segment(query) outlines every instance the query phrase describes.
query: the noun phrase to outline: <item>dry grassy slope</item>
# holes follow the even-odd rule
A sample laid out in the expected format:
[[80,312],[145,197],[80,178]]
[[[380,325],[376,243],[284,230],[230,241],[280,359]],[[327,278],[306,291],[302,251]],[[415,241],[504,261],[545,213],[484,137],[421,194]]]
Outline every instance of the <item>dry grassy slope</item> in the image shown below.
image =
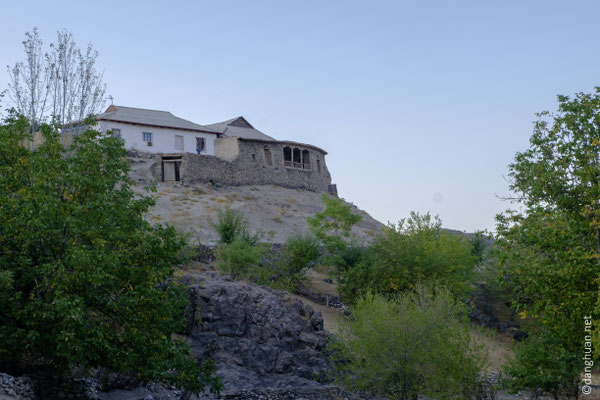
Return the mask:
[[[271,185],[259,186],[218,187],[208,184],[185,186],[169,183],[159,183],[157,187],[156,204],[151,213],[151,218],[173,225],[181,232],[190,233],[193,240],[198,240],[204,244],[215,244],[218,238],[211,225],[211,221],[216,221],[218,210],[228,207],[242,212],[247,220],[251,231],[261,231],[266,233],[264,240],[272,243],[283,242],[290,234],[309,230],[305,219],[325,209],[321,200],[321,194],[302,190],[284,188]],[[362,215],[364,219],[352,230],[353,237],[361,242],[369,241],[383,225],[353,205],[354,212]],[[140,184],[137,189],[141,191],[144,185]]]

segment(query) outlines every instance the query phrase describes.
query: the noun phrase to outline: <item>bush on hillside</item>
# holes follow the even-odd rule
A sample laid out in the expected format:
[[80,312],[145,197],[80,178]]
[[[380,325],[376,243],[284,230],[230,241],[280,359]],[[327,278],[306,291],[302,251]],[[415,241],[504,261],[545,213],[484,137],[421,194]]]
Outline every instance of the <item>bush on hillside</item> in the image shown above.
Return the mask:
[[219,243],[226,245],[232,244],[234,240],[240,238],[246,241],[250,244],[253,245],[257,244],[260,239],[260,235],[258,233],[253,235],[250,234],[247,227],[247,222],[241,212],[228,208],[224,209],[220,209],[218,212],[217,222],[211,223],[212,226],[219,235]]
[[550,332],[544,330],[531,336],[519,345],[515,352],[515,357],[505,366],[505,371],[509,376],[507,382],[510,389],[515,392],[526,389],[531,391],[535,397],[545,393],[552,394],[556,399],[561,395],[577,397],[578,389],[578,377],[581,371],[583,363],[581,355],[577,355],[577,349],[567,350],[558,338]]
[[293,292],[301,281],[305,279],[305,270],[317,261],[320,253],[319,244],[313,236],[297,234],[290,237],[283,245],[278,257],[274,258],[270,251],[270,245],[263,243],[254,243],[252,240],[248,241],[246,237],[238,237],[230,244],[222,244],[218,250],[218,266],[221,271],[230,275],[235,279],[247,279],[259,284]]
[[[358,214],[353,213],[351,207],[340,198],[333,197],[323,194],[321,199],[325,206],[324,210],[307,219],[311,231],[320,242],[325,250],[322,260],[323,264],[334,268],[339,285],[346,266],[346,261],[343,257],[347,250],[351,236],[351,231],[353,226],[362,220],[362,216]],[[338,291],[341,296],[341,287],[338,286]]]
[[482,347],[473,344],[464,305],[456,300],[448,290],[441,288],[433,289],[419,286],[413,291],[404,293],[391,300],[379,294],[367,293],[358,299],[351,311],[351,319],[347,320],[331,349],[337,372],[336,381],[352,390],[362,390],[396,399],[414,399],[420,393],[438,399],[469,398],[477,386],[480,373],[486,362],[486,355]]
[[294,291],[299,283],[306,279],[306,270],[315,264],[321,255],[321,251],[319,243],[315,237],[310,234],[296,234],[289,237],[283,245],[278,259],[270,269],[272,273],[268,279],[280,288],[283,288],[289,291]]
[[254,274],[254,270],[261,265],[264,252],[262,246],[252,244],[240,237],[234,239],[232,243],[223,245],[219,247],[217,253],[219,270],[230,275],[234,279],[251,278]]
[[471,244],[463,238],[441,229],[441,222],[438,218],[432,219],[429,214],[421,215],[412,212],[408,220],[401,220],[397,225],[391,224],[382,231],[369,245],[358,263],[345,272],[342,284],[342,292],[346,301],[352,302],[367,290],[384,294],[393,294],[414,288],[420,282],[434,282],[450,288],[455,295],[464,296],[469,291],[477,258],[472,251]]

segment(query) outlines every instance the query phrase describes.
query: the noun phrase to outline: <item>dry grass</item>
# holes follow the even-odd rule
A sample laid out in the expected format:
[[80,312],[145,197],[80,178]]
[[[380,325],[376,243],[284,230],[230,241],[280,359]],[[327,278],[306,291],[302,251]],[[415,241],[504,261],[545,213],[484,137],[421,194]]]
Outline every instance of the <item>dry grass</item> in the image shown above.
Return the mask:
[[188,194],[195,194],[193,195],[201,196],[207,194],[207,192],[200,188],[196,187],[186,192]]
[[307,270],[307,280],[305,284],[309,290],[313,292],[331,296],[338,296],[336,282],[330,283],[325,282],[325,279],[331,279],[327,272],[318,271],[314,269]]
[[488,372],[501,373],[506,362],[512,358],[514,353],[515,343],[511,337],[474,325],[471,330],[471,334],[474,341],[478,344],[484,345],[488,353],[488,363],[489,361]]

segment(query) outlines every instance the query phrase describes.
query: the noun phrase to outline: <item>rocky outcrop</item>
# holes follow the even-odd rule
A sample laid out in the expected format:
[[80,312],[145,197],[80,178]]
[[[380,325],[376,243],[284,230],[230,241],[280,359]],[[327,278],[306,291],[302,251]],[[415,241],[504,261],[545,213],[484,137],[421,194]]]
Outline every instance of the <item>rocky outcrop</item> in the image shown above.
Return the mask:
[[323,320],[320,313],[316,313],[308,306],[287,296],[282,292],[270,290],[256,285],[219,278],[214,278],[201,285],[190,287],[192,308],[189,316],[190,328],[188,333],[194,353],[201,358],[209,357],[215,360],[218,374],[223,380],[225,388],[232,390],[262,388],[296,388],[319,387],[329,367],[328,358],[324,351],[328,340],[328,334],[323,328]]
[[509,318],[501,319],[498,314],[497,307],[502,305],[490,292],[488,287],[483,283],[477,283],[472,293],[469,303],[470,307],[469,316],[471,320],[479,324],[488,328],[493,329],[511,336],[518,341],[522,341],[528,337],[527,333],[515,322],[513,314],[506,305],[502,306],[508,310]]
[[[321,314],[313,311],[310,307],[282,292],[243,282],[228,280],[216,274],[202,283],[190,285],[190,307],[188,311],[187,335],[194,357],[213,359],[225,388],[221,398],[234,399],[332,399],[357,398],[324,383],[329,364],[325,349],[330,335],[324,330]],[[139,385],[134,383],[107,387],[100,382],[104,380],[98,377],[63,378],[38,374],[17,378],[0,373],[0,399],[60,399],[115,400],[152,399],[170,400],[196,398],[176,389],[153,383]],[[214,397],[207,394],[202,399]]]
[[16,378],[10,375],[4,373],[0,373],[0,400],[36,399],[34,390],[35,388],[33,381],[27,377],[20,377]]

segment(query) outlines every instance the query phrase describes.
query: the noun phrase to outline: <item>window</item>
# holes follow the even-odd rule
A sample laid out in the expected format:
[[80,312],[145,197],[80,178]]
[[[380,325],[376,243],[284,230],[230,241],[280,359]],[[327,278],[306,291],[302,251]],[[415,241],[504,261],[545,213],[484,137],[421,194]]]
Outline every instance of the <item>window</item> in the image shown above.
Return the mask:
[[284,161],[284,165],[290,167],[292,167],[292,152],[291,148],[286,146],[286,147],[283,148]]
[[112,136],[117,138],[121,138],[121,131],[122,130],[114,128],[116,129],[112,129]]
[[175,135],[175,142],[174,146],[176,150],[179,150],[183,151],[184,149],[184,137],[181,135]]
[[265,162],[267,166],[271,166],[273,165],[273,161],[271,151],[269,147],[265,145],[264,150],[264,154]]
[[196,138],[196,148],[197,154],[201,154],[204,151],[206,142],[205,143],[205,138],[197,137]]
[[321,166],[320,159],[317,159],[317,169],[320,174],[321,172]]
[[293,167],[296,168],[302,168],[302,163],[301,156],[302,154],[300,150],[301,149],[295,148],[293,150]]
[[143,132],[143,141],[147,143],[148,146],[152,146],[153,145],[152,140],[152,133],[150,132]]
[[307,170],[311,170],[310,161],[309,151],[307,150],[302,150],[302,168]]
[[[311,159],[310,151],[305,149],[303,150],[295,147],[283,146],[284,165],[288,167],[312,171]],[[317,167],[320,172],[320,164],[317,158]],[[265,146],[265,154],[267,154],[267,149]]]

